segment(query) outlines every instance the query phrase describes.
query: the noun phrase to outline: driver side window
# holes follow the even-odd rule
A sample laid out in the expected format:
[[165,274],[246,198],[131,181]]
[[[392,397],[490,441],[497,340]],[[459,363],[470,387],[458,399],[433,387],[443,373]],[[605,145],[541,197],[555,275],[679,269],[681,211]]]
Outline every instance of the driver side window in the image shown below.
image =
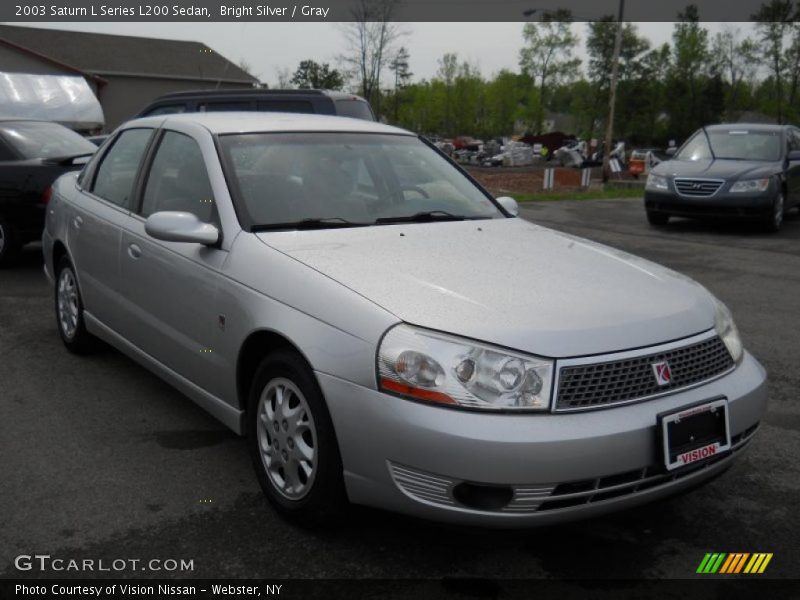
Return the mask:
[[180,211],[195,214],[202,222],[217,222],[216,211],[213,194],[202,153],[196,141],[189,136],[168,130],[161,139],[150,169],[144,191],[141,214],[145,218],[156,212],[165,211]]

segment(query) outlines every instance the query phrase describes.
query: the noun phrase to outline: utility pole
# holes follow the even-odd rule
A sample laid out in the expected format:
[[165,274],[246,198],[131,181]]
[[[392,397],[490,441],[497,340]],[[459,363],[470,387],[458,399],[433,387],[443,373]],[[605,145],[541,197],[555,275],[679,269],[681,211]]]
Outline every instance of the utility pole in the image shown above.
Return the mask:
[[619,7],[616,32],[612,62],[612,68],[609,93],[609,106],[603,156],[603,182],[608,182],[610,175],[610,157],[614,123],[617,85],[619,73],[619,57],[621,50],[623,27],[624,5],[624,0],[619,0]]

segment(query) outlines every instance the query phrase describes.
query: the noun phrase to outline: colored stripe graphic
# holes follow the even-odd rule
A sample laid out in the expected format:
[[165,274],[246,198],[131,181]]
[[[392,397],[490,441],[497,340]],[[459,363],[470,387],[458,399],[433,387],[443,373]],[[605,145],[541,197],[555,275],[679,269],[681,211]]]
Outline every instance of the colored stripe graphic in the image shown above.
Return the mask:
[[699,574],[737,574],[741,573],[748,574],[762,574],[773,557],[773,553],[706,553],[696,571]]
[[697,573],[710,574],[716,573],[726,556],[726,553],[707,553],[697,570]]
[[739,560],[732,571],[732,573],[740,573],[747,559],[750,555],[749,553],[745,553],[743,554],[742,554]]
[[731,555],[730,553],[720,569],[720,573],[729,573],[731,568],[738,560],[740,554],[732,553]]
[[763,573],[771,559],[773,555],[772,553],[758,553],[753,555],[753,557],[748,564],[743,573],[756,574]]
[[728,555],[728,559],[719,571],[722,574],[730,574],[739,572],[748,556],[749,556],[749,553],[732,553]]
[[705,573],[705,568],[710,559],[711,555],[710,553],[706,553],[703,559],[698,567],[696,571],[696,573]]

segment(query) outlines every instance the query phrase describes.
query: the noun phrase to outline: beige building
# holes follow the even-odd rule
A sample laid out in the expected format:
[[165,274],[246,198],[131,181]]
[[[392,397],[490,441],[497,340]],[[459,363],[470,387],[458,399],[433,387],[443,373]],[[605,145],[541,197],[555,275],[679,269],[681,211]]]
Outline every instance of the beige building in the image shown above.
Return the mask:
[[104,111],[107,131],[113,130],[116,126],[135,115],[156,97],[169,92],[185,90],[224,88],[250,88],[258,84],[257,79],[204,44],[195,42],[0,25],[0,72],[83,76],[96,95]]

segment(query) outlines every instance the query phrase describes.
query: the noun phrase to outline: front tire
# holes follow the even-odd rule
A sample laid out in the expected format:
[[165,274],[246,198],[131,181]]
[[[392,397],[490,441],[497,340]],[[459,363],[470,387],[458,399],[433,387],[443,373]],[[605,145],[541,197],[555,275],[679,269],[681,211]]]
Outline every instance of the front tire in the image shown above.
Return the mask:
[[646,210],[647,219],[650,225],[658,227],[662,227],[667,225],[670,218],[669,214],[664,213],[651,210]]
[[764,223],[764,228],[767,232],[774,233],[779,232],[783,224],[785,209],[784,191],[780,191],[773,200],[771,214],[769,218]]
[[320,389],[312,372],[303,359],[294,352],[280,350],[267,356],[257,370],[250,391],[247,415],[248,444],[258,480],[269,501],[279,512],[303,525],[321,525],[335,520],[347,505],[342,476],[342,464],[332,422]]
[[61,339],[69,351],[78,354],[87,354],[96,349],[99,341],[85,329],[84,314],[84,308],[74,269],[68,258],[64,256],[58,262],[56,268],[55,305],[55,313],[57,325]]

